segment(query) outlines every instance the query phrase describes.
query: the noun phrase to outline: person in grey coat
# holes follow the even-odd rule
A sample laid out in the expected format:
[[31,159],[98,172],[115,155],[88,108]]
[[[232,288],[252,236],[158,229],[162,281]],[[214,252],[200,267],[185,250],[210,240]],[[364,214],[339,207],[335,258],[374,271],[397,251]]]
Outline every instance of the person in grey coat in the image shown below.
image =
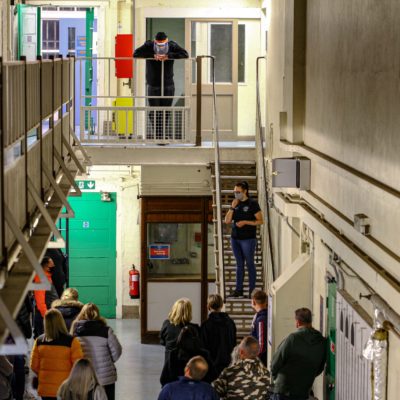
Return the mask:
[[10,400],[13,398],[11,386],[11,379],[13,372],[13,366],[5,356],[0,356],[0,400]]
[[107,326],[105,319],[101,317],[98,307],[92,303],[85,304],[81,311],[71,326],[71,333],[79,339],[85,357],[91,361],[95,370],[99,383],[103,386],[106,392],[108,400],[115,400],[115,383],[117,380],[117,371],[114,363],[120,358],[122,351],[122,347],[116,336],[111,328]]

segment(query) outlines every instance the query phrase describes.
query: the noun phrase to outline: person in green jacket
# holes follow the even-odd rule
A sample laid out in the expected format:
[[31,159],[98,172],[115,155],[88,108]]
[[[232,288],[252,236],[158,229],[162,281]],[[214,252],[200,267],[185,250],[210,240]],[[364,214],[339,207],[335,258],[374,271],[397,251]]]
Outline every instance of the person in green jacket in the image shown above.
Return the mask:
[[274,390],[273,400],[308,400],[314,380],[317,376],[323,372],[326,361],[327,353],[327,347],[326,340],[319,331],[315,330],[312,326],[312,314],[310,310],[306,308],[301,308],[295,311],[295,318],[297,331],[291,334],[280,344],[271,361],[271,374],[274,381]]

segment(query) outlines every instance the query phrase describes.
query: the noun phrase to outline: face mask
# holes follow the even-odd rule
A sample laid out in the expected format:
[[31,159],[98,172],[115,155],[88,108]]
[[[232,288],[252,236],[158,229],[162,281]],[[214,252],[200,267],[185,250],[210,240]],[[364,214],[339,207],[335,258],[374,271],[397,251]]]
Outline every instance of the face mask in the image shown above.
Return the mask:
[[154,50],[155,54],[160,55],[167,55],[169,50],[169,47],[168,42],[162,43],[160,43],[154,42]]
[[235,199],[237,199],[241,201],[241,199],[242,201],[244,197],[244,193],[242,192],[238,193],[234,193]]

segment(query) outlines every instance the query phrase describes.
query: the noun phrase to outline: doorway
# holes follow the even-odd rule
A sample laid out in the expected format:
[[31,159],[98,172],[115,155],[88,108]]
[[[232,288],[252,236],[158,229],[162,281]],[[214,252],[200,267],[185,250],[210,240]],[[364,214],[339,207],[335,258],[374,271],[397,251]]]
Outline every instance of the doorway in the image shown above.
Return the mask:
[[208,293],[215,292],[215,276],[214,259],[211,255],[213,247],[212,220],[212,210],[210,197],[163,197],[149,196],[141,199],[141,241],[142,245],[141,260],[141,338],[143,343],[159,343],[158,335],[163,321],[167,318],[170,308],[176,300],[184,296],[191,300],[193,308],[193,323],[201,323],[207,316],[206,304]]
[[[215,59],[215,77],[217,96],[218,117],[219,129],[222,139],[236,139],[237,134],[238,90],[238,19],[216,20],[200,20],[186,19],[186,47],[191,57],[195,58],[200,55],[213,55]],[[202,127],[206,137],[211,138],[213,120],[208,116],[212,115],[212,66],[210,60],[203,60],[202,67]],[[197,77],[194,70],[192,74],[191,90],[192,96],[196,97],[197,91]],[[195,110],[193,110],[192,128],[194,132],[196,119]]]
[[83,303],[92,302],[98,306],[103,317],[110,318],[116,318],[116,200],[116,193],[110,193],[110,201],[101,201],[100,192],[92,193],[84,192],[81,197],[70,197],[69,201],[75,212],[75,218],[69,219],[69,286],[77,289],[79,293],[79,298]]

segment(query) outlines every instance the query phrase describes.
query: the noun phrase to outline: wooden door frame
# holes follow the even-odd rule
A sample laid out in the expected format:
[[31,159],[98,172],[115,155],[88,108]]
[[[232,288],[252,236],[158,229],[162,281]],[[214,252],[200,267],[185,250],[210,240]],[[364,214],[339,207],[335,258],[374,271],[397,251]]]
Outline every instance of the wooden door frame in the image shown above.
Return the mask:
[[[198,209],[188,210],[179,210],[179,201],[188,201],[188,196],[141,196],[140,206],[141,224],[140,228],[141,234],[141,277],[140,281],[141,291],[140,307],[141,325],[141,343],[159,343],[159,331],[151,331],[147,330],[148,322],[147,298],[148,294],[147,282],[163,282],[163,279],[149,279],[147,271],[147,223],[200,223],[202,236],[201,265],[200,279],[183,279],[169,280],[165,282],[198,282],[201,286],[201,320],[204,321],[207,317],[207,311],[206,307],[208,292],[208,279],[207,228],[210,210],[209,205],[212,200],[211,196],[193,196],[189,199],[197,200]],[[149,200],[159,200],[175,202],[178,206],[175,210],[168,209],[168,213],[164,210],[160,209],[148,210],[148,204]],[[177,220],[176,216],[184,216],[182,220]]]

